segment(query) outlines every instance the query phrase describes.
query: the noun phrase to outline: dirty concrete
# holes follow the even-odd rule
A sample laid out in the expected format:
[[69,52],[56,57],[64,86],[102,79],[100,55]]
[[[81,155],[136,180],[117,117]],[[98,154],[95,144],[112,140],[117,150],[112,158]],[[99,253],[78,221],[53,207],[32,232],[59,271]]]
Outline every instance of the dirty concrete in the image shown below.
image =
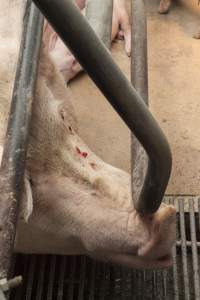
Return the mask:
[[[169,194],[187,194],[198,195],[200,191],[200,90],[199,78],[200,76],[200,40],[193,39],[192,36],[200,25],[200,8],[197,4],[197,0],[188,1],[188,0],[177,1],[173,7],[169,15],[159,15],[157,12],[158,1],[152,0],[148,0],[148,34],[149,48],[148,52],[149,60],[149,82],[150,104],[151,110],[160,124],[168,138],[172,149],[173,157],[173,170],[167,192]],[[130,170],[130,132],[91,81],[87,75],[81,75],[70,84],[73,94],[73,103],[77,113],[79,124],[80,134],[92,149],[101,157],[106,161],[116,166],[128,171]],[[130,60],[125,54],[123,48],[123,43],[120,41],[113,44],[112,52],[114,58],[128,78],[130,73]]]

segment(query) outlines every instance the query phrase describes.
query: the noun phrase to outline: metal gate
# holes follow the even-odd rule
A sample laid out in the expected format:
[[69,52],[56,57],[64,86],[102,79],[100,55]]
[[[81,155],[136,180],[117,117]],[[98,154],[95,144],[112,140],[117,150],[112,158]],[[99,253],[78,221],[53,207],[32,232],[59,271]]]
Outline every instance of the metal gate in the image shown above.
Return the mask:
[[[123,119],[136,137],[132,137],[132,188],[134,204],[138,211],[144,213],[155,212],[160,205],[169,179],[171,168],[171,153],[166,139],[144,103],[148,104],[147,47],[146,18],[144,1],[140,0],[132,0],[132,77],[132,82],[137,91],[137,93],[113,62],[105,47],[98,39],[70,0],[60,1],[35,0],[35,2],[76,56],[93,80]],[[174,204],[177,208],[177,241],[173,251],[173,266],[172,270],[156,271],[142,271],[130,270],[93,261],[85,257],[41,256],[19,255],[15,257],[12,263],[12,276],[20,274],[24,280],[23,284],[9,295],[9,299],[61,299],[176,299],[200,299],[199,260],[200,230],[200,200],[195,198],[173,198],[166,197],[165,202]],[[16,199],[19,200],[23,177],[28,131],[31,114],[31,101],[33,96],[37,65],[28,63],[27,57],[34,57],[35,61],[38,60],[42,28],[42,17],[30,0],[27,7],[21,53],[15,85],[6,143],[6,148],[1,169],[3,179],[0,186],[8,182],[7,188],[1,196],[0,203],[5,203],[4,198],[9,200],[9,207],[4,206],[1,212],[2,231],[0,229],[0,277],[6,276],[9,267],[15,231],[15,225],[17,213]],[[113,71],[114,75],[107,84],[105,76],[95,71],[103,56],[106,69]],[[73,37],[70,33],[70,29],[76,22],[85,34],[73,30]],[[81,51],[80,44],[87,45],[87,56]],[[18,134],[22,125],[26,129],[23,137]],[[88,57],[88,52],[95,58],[93,64]],[[68,26],[63,26],[63,21],[67,16]],[[30,102],[26,102],[27,92],[30,97]],[[93,50],[98,48],[100,52],[95,54]],[[18,103],[19,99],[24,97],[25,101]],[[18,153],[16,157],[16,149],[21,149]],[[56,18],[53,11],[57,11]],[[122,98],[120,90],[124,92]]]

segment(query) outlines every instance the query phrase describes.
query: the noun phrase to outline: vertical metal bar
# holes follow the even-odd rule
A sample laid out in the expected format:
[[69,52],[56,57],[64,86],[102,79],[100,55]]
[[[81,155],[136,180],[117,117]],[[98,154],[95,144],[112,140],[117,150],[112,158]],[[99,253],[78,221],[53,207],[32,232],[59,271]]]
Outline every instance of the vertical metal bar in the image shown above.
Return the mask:
[[96,266],[96,262],[94,261],[90,262],[92,263],[90,271],[90,276],[91,276],[90,280],[89,293],[89,300],[94,300],[95,298],[95,280]]
[[61,260],[60,263],[60,267],[58,279],[58,285],[57,300],[62,300],[64,295],[64,281],[65,277],[66,261],[66,256],[61,256],[60,259]]
[[86,3],[85,15],[89,23],[99,38],[105,45],[109,50],[111,46],[111,40],[112,22],[113,2],[113,0],[108,0],[104,1],[100,0],[87,0]]
[[[132,0],[132,7],[131,5],[132,13],[132,27],[131,34],[132,32],[131,57],[131,79],[132,83],[136,90],[141,96],[146,105],[148,105],[148,78],[147,45],[147,26],[145,6],[143,0]],[[144,149],[140,143],[133,134],[131,136],[131,160],[132,190],[132,196],[136,210],[140,206],[145,205],[142,202],[138,203],[139,197],[143,186],[148,164],[148,159]],[[143,210],[142,206],[139,210]]]
[[78,300],[83,300],[84,298],[84,290],[85,286],[86,270],[86,258],[84,255],[82,258],[81,256],[81,260],[80,275],[79,287],[78,292]]
[[136,207],[140,213],[154,213],[160,205],[168,182],[171,170],[171,152],[167,141],[162,131],[148,109],[145,105],[140,95],[138,94],[113,60],[107,49],[95,34],[85,18],[82,15],[72,0],[33,0],[41,10],[50,23],[66,44],[86,71],[121,117],[130,129],[135,135],[148,153],[150,159],[143,187],[139,196],[138,204]]
[[28,1],[24,23],[24,27],[20,51],[20,54],[13,93],[11,107],[5,144],[0,174],[0,236],[0,278],[7,276],[10,265],[11,258],[14,241],[18,207],[19,200],[21,196],[21,192],[23,184],[24,171],[25,167],[25,162],[31,115],[31,110],[34,91],[35,83],[42,31],[43,18],[36,7]]
[[6,300],[5,294],[3,292],[3,290],[2,292],[0,288],[0,300]]
[[184,289],[185,294],[185,298],[186,300],[190,300],[191,299],[190,295],[189,284],[189,278],[187,260],[187,254],[186,237],[186,233],[185,229],[186,229],[185,225],[184,210],[184,203],[183,199],[179,199],[179,205],[180,219],[180,223],[181,241],[182,258],[183,270]]
[[28,271],[28,276],[26,289],[25,300],[31,300],[32,296],[33,286],[34,276],[36,268],[36,257],[34,254],[30,259]]
[[69,300],[73,300],[74,298],[74,283],[75,277],[76,261],[76,257],[72,257],[70,258],[71,262],[70,274],[69,281],[68,291],[67,298]]
[[192,250],[192,259],[193,263],[194,279],[195,295],[195,299],[198,300],[200,299],[200,284],[199,271],[199,267],[197,250],[197,246],[196,231],[195,217],[194,210],[194,201],[193,199],[189,199],[189,203],[190,219],[190,230],[191,234]]
[[[174,245],[172,249],[173,268],[173,280],[174,286],[173,284],[174,290],[174,300],[179,300],[179,292],[178,281],[178,277],[177,260],[177,252],[176,245]],[[175,203],[173,197],[172,199],[171,199],[166,203],[169,204],[175,205]],[[180,212],[179,213],[180,215]]]
[[43,295],[44,281],[45,270],[46,262],[46,258],[43,254],[40,259],[39,270],[37,285],[36,298],[38,300],[43,300],[42,295]]
[[[132,83],[136,90],[142,98],[145,104],[148,106],[148,68],[147,33],[147,22],[145,4],[143,0],[132,0],[132,37],[131,64],[131,79]],[[154,168],[151,161],[148,162],[148,158],[146,153],[144,149],[139,141],[136,137],[132,135],[131,154],[132,193],[132,197],[134,202],[135,208],[140,212],[150,211],[150,208],[152,204],[151,202],[147,203],[141,200],[141,196],[140,196],[143,192],[143,188],[148,177],[145,178],[147,172],[152,168]],[[164,196],[164,191],[159,190],[159,188],[157,185],[157,192],[160,199]],[[154,184],[150,179],[148,183],[154,185]],[[167,176],[170,176],[170,170],[169,172]]]
[[179,299],[179,295],[178,282],[178,277],[177,262],[176,258],[177,256],[176,249],[176,245],[174,245],[172,251],[173,267],[173,274],[174,290],[174,299],[177,300]]
[[[17,288],[15,292],[13,292],[14,297],[10,299],[17,300],[19,300],[24,299],[26,284],[27,286],[28,275],[28,271],[30,259],[30,257],[26,255],[22,261],[21,255],[19,260],[20,264],[20,273],[22,274],[23,278],[23,284]],[[23,261],[23,269],[21,264]]]
[[199,232],[200,230],[200,198],[198,198],[198,213],[199,227]]
[[54,291],[55,287],[55,274],[56,262],[57,258],[56,260],[56,255],[52,255],[50,261],[49,278],[48,282],[47,295],[47,300],[52,300],[53,298]]
[[102,265],[102,275],[100,288],[99,297],[100,300],[104,300],[106,297],[106,287],[109,283],[106,277],[107,272],[108,268],[108,267],[104,262]]

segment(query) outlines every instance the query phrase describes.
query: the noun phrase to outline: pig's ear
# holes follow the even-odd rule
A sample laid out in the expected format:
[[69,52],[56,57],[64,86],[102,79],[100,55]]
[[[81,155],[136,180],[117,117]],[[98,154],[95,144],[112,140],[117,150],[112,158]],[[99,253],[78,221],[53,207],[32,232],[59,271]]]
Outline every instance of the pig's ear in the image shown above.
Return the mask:
[[28,174],[25,174],[24,181],[24,189],[22,197],[20,204],[19,213],[19,218],[24,221],[27,222],[28,222],[30,216],[31,216],[33,209],[33,202],[32,191],[31,182],[29,177]]
[[172,206],[167,206],[162,208],[153,216],[151,229],[150,230],[150,238],[149,242],[148,242],[138,250],[138,255],[141,256],[148,258],[158,259],[166,256],[170,254],[171,253],[171,249],[176,240],[176,225],[175,227],[176,219],[176,212],[174,207]]

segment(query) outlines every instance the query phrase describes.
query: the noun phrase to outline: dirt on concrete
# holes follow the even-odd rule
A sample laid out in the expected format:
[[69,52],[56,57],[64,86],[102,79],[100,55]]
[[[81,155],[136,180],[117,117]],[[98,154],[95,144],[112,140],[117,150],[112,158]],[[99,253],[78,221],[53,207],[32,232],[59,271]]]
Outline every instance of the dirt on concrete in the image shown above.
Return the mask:
[[[196,40],[192,38],[193,35],[200,26],[200,8],[197,4],[197,0],[187,1],[187,0],[176,2],[169,15],[160,15],[157,13],[158,1],[154,0],[148,0],[148,46],[150,107],[152,112],[167,136],[173,153],[173,170],[167,192],[169,194],[187,194],[196,195],[200,194],[200,80],[200,40]],[[87,75],[81,75],[70,84],[73,95],[73,104],[77,113],[79,124],[80,134],[90,147],[94,151],[106,161],[125,170],[130,171],[130,132],[92,82]],[[123,42],[119,41],[113,44],[112,51],[113,57],[127,77],[130,78],[130,58],[127,57],[124,51]]]

